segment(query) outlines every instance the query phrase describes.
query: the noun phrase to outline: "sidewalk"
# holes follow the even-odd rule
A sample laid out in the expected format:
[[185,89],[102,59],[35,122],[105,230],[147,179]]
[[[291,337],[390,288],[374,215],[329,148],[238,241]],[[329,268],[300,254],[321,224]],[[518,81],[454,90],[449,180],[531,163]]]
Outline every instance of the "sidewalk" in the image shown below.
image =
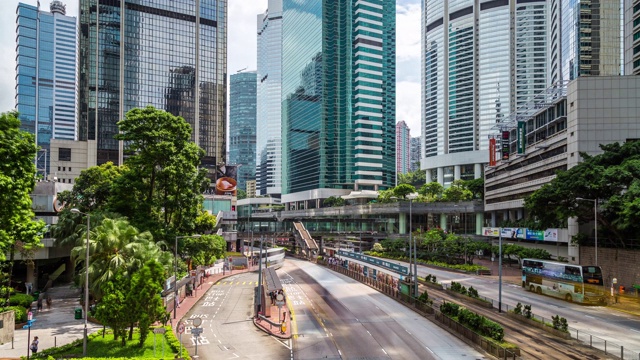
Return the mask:
[[[261,330],[275,337],[283,339],[288,339],[292,337],[291,326],[291,312],[289,308],[289,303],[285,297],[286,305],[280,309],[275,305],[271,305],[269,302],[271,316],[268,321],[263,319],[258,319],[254,318],[253,322]],[[282,318],[284,315],[284,322]],[[283,322],[284,327],[281,326]]]

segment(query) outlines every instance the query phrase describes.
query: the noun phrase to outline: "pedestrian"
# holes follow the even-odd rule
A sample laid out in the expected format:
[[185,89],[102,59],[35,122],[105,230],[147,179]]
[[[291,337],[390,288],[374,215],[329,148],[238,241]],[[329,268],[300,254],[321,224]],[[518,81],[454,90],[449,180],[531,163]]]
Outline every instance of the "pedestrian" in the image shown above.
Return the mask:
[[37,354],[38,348],[39,341],[37,336],[35,336],[33,341],[32,342],[30,346],[30,350],[35,354],[36,352]]
[[38,312],[42,311],[43,305],[43,300],[41,295],[40,295],[37,301],[37,310]]
[[50,310],[52,302],[52,300],[50,296],[47,296],[46,301],[47,306],[48,310]]

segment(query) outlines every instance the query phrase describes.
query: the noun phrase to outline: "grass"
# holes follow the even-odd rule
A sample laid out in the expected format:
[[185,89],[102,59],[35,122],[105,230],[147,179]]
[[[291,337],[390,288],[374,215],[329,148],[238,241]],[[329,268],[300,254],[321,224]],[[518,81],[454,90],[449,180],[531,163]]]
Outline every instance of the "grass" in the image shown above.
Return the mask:
[[[138,346],[140,336],[139,331],[135,329],[133,335],[133,340],[127,340],[125,347],[121,346],[121,339],[114,340],[112,331],[107,330],[103,339],[102,330],[95,334],[90,335],[87,347],[87,353],[88,357],[101,358],[152,358],[156,359],[160,358],[173,359],[178,351],[174,352],[163,334],[156,334],[150,332],[143,346]],[[54,357],[69,355],[82,355],[82,339],[71,344],[54,349],[43,351],[37,355],[50,355]],[[154,336],[156,341],[155,354],[154,351]],[[183,356],[188,353],[183,347]],[[164,357],[163,354],[163,341],[164,343]]]

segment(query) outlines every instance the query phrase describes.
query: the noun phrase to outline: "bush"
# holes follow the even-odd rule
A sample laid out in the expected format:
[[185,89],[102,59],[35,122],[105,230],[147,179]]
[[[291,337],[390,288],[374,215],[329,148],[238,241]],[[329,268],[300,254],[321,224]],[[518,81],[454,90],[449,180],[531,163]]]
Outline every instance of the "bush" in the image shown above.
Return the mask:
[[504,329],[499,324],[484,318],[480,328],[480,332],[486,336],[488,336],[494,340],[502,342],[504,338]]
[[458,293],[465,295],[469,295],[468,294],[467,288],[462,285],[461,284],[456,282],[452,282],[451,285],[451,290]]
[[15,323],[23,323],[27,321],[27,311],[24,307],[18,306],[10,306],[8,307],[0,308],[0,312],[8,311],[13,310],[15,314]]
[[568,332],[568,324],[566,318],[555,315],[557,316],[552,316],[552,325],[554,329],[559,330],[563,332]]
[[424,303],[431,305],[433,304],[433,302],[429,297],[427,292],[426,290],[418,297],[418,301]]
[[440,311],[444,314],[450,317],[457,317],[460,307],[459,305],[454,303],[448,302],[443,302],[440,307]]
[[514,313],[518,315],[522,315],[522,305],[519,301],[513,311]]
[[524,308],[524,316],[529,319],[533,318],[532,317],[531,305],[525,305]]
[[479,296],[478,292],[475,288],[471,287],[469,287],[468,292],[468,296],[474,298],[479,298]]
[[11,296],[10,297],[9,301],[11,306],[21,306],[24,308],[30,308],[32,302],[34,301],[33,296],[26,294],[15,294]]

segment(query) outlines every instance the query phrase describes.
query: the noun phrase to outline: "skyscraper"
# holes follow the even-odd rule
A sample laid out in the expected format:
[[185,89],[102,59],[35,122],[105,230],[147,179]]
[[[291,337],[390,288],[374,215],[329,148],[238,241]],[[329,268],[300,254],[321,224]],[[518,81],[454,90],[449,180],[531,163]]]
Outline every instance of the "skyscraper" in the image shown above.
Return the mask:
[[625,69],[624,73],[627,75],[640,75],[640,1],[636,0],[624,0],[624,53]]
[[227,0],[185,0],[181,1],[163,0],[133,0],[111,1],[80,0],[80,25],[79,48],[80,55],[79,124],[79,140],[89,140],[89,146],[94,146],[98,165],[109,161],[123,163],[123,144],[113,139],[118,130],[116,123],[131,109],[151,105],[183,117],[193,128],[192,140],[205,150],[205,167],[226,162],[226,125]]
[[376,190],[395,186],[395,0],[346,1],[285,0],[283,5],[282,42],[282,117],[283,139],[283,202],[312,197],[321,198],[354,190]]
[[437,181],[446,186],[458,179],[474,179],[482,176],[482,164],[488,162],[489,137],[492,133],[492,128],[538,92],[546,89],[547,77],[547,2],[542,0],[521,2],[514,0],[495,1],[487,0],[457,0],[453,1],[425,0],[423,8],[423,112],[423,154],[422,169],[426,171],[427,182]]
[[412,172],[416,171],[420,169],[421,141],[421,136],[416,136],[411,138],[410,143],[410,171]]
[[257,73],[254,71],[242,72],[230,76],[229,135],[229,164],[239,165],[237,176],[237,187],[246,191],[246,182],[250,180],[255,180],[256,148],[256,85]]
[[282,63],[282,12],[283,0],[268,0],[268,9],[265,13],[257,15],[257,128],[256,133],[261,135],[256,137],[256,192],[260,195],[272,195],[279,196],[282,192],[282,163],[281,100],[282,77],[281,73]]
[[410,134],[410,129],[405,121],[401,121],[396,124],[396,172],[399,174],[405,174],[411,171],[411,150],[412,140]]
[[21,3],[17,6],[16,51],[16,88],[15,101],[23,129],[35,135],[37,144],[42,149],[37,158],[37,169],[40,174],[49,174],[50,139],[74,140],[76,136],[76,37],[76,17],[66,16],[66,6],[58,0],[53,0],[50,5],[50,12],[41,11],[38,7]]

